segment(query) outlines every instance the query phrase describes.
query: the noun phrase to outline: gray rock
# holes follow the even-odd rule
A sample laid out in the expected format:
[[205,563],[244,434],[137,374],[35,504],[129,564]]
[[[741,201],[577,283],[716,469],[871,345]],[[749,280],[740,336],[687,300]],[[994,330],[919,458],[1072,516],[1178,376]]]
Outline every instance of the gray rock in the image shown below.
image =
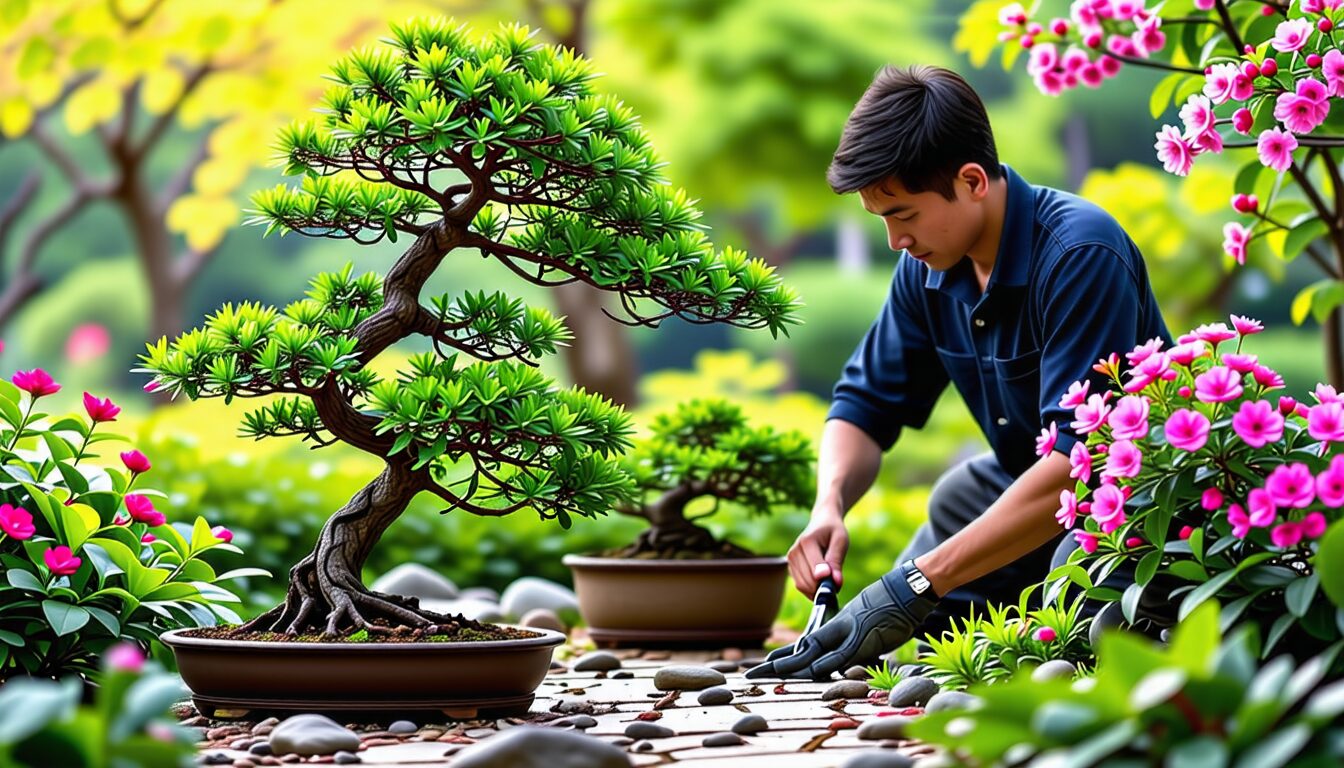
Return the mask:
[[635,721],[628,724],[624,731],[624,735],[632,739],[643,740],[665,738],[677,735],[673,729],[647,721]]
[[417,731],[418,727],[415,723],[408,720],[398,720],[393,722],[388,726],[387,731],[392,734],[403,735],[413,733]]
[[976,696],[960,691],[941,691],[930,698],[925,708],[926,713],[933,713],[946,710],[959,709],[971,710],[979,708],[983,704],[983,700]]
[[857,681],[867,681],[870,677],[866,668],[860,665],[855,665],[845,670],[843,677],[848,680]]
[[906,729],[910,723],[914,722],[913,718],[900,715],[887,716],[870,718],[863,721],[860,725],[856,734],[859,739],[868,740],[901,739],[907,738]]
[[404,563],[393,568],[373,582],[370,587],[371,591],[432,600],[451,600],[459,597],[458,586],[437,572],[419,563]]
[[722,747],[739,745],[745,743],[740,735],[734,732],[724,732],[708,735],[702,741],[702,746],[707,747]]
[[454,755],[453,768],[630,768],[629,759],[621,749],[594,737],[570,730],[529,726],[517,726],[464,749]]
[[515,581],[506,588],[500,599],[500,608],[506,616],[520,617],[535,609],[543,608],[562,616],[567,611],[578,611],[577,597],[573,591],[562,585],[536,577],[524,577]]
[[712,706],[728,704],[733,700],[734,696],[733,692],[726,687],[720,686],[715,686],[701,691],[697,698],[698,705],[707,706]]
[[632,672],[626,671],[616,671],[609,675],[610,679],[632,679],[634,676]]
[[748,714],[738,720],[731,728],[732,732],[745,735],[751,735],[769,729],[769,725],[763,716],[756,714]]
[[530,610],[518,621],[521,626],[532,628],[547,629],[563,633],[568,633],[568,626],[552,611],[542,608]]
[[854,755],[841,764],[841,768],[911,768],[914,764],[914,760],[909,756],[887,749],[876,750],[863,752]]
[[494,603],[498,604],[500,601],[500,595],[496,590],[486,587],[469,587],[462,590],[458,596],[459,599],[468,599]]
[[1076,668],[1069,662],[1057,659],[1045,662],[1032,671],[1031,678],[1034,682],[1043,682],[1056,679],[1072,679],[1076,673]]
[[822,693],[821,700],[826,701],[838,699],[856,699],[867,698],[869,690],[868,682],[855,680],[843,680],[833,684]]
[[923,706],[934,695],[940,691],[938,684],[932,680],[919,676],[911,676],[900,681],[891,690],[889,697],[889,705],[895,707]]
[[589,715],[584,714],[580,714],[554,721],[553,725],[558,726],[566,725],[581,730],[593,727],[597,724],[596,719]]
[[1089,628],[1089,643],[1092,648],[1100,647],[1102,634],[1125,627],[1122,605],[1118,603],[1109,603],[1102,607],[1093,618],[1092,622]]
[[722,673],[705,667],[685,665],[673,665],[661,668],[656,673],[654,679],[654,687],[662,691],[681,690],[700,690],[709,687],[726,684],[726,679]]
[[594,651],[585,654],[574,662],[571,669],[576,672],[587,672],[610,671],[622,668],[622,661],[612,653],[605,651]]
[[248,750],[250,754],[258,756],[268,756],[273,754],[273,750],[268,741],[261,741],[260,742],[254,743]]
[[234,759],[222,752],[217,752],[210,754],[203,755],[198,759],[200,764],[209,766],[212,765],[231,765]]
[[346,751],[340,751],[335,754],[332,761],[337,764],[353,764],[362,763],[362,759],[356,754]]
[[269,743],[274,754],[296,753],[303,756],[328,755],[341,751],[356,751],[361,743],[358,735],[325,716],[316,714],[302,714],[290,717],[279,723],[269,735]]
[[708,668],[724,673],[733,673],[739,670],[739,663],[735,661],[728,661],[717,661],[707,664]]
[[649,740],[641,740],[633,744],[632,750],[638,752],[645,752],[653,750],[654,746]]

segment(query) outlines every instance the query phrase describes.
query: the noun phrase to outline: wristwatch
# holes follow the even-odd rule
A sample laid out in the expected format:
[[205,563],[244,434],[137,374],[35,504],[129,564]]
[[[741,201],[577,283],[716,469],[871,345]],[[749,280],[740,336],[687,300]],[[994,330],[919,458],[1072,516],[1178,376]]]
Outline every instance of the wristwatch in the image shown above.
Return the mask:
[[931,591],[931,584],[927,578],[915,564],[913,560],[909,560],[901,565],[906,582],[914,594],[921,595]]

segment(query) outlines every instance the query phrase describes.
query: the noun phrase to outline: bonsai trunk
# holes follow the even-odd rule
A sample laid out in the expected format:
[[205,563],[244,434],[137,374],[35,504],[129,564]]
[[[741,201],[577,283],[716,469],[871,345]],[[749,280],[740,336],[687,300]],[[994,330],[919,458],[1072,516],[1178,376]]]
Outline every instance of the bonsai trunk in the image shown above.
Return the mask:
[[640,534],[634,543],[618,551],[616,555],[622,557],[656,559],[680,559],[688,555],[700,555],[708,557],[754,557],[755,553],[725,541],[716,540],[711,532],[688,519],[685,514],[686,505],[692,500],[704,494],[705,490],[696,483],[687,483],[666,492],[654,502],[637,509],[618,509],[621,513],[644,518],[651,526]]
[[372,592],[363,586],[360,574],[370,552],[388,526],[400,516],[421,487],[414,473],[404,464],[388,464],[384,471],[327,521],[312,552],[290,571],[290,582],[285,602],[244,625],[243,630],[280,632],[293,635],[319,632],[327,637],[364,629],[372,633],[392,633],[401,627],[423,628],[435,625],[480,626],[459,617],[455,619],[419,609],[418,599]]

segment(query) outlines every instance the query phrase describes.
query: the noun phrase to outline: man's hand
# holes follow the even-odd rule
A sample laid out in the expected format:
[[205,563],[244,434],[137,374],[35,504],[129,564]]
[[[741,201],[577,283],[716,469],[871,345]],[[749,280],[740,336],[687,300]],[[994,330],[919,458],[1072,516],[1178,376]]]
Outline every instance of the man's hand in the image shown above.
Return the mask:
[[849,545],[849,538],[839,509],[825,510],[819,508],[814,510],[812,520],[792,546],[787,555],[790,573],[797,589],[810,599],[814,596],[821,579],[829,576],[835,581],[837,590],[842,584],[841,568]]
[[778,649],[767,656],[767,661],[747,671],[746,678],[798,678],[823,680],[857,660],[873,658],[906,642],[936,605],[937,597],[911,561],[906,561],[858,594],[830,621],[793,645]]

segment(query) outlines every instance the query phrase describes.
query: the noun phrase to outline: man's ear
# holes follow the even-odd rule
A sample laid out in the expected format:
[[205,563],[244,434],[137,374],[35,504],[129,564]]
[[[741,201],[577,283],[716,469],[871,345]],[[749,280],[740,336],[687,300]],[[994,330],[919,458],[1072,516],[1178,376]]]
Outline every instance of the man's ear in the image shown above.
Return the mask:
[[958,170],[957,179],[967,184],[971,200],[975,202],[980,202],[988,196],[990,188],[990,179],[983,166],[978,163],[971,162],[965,164]]

